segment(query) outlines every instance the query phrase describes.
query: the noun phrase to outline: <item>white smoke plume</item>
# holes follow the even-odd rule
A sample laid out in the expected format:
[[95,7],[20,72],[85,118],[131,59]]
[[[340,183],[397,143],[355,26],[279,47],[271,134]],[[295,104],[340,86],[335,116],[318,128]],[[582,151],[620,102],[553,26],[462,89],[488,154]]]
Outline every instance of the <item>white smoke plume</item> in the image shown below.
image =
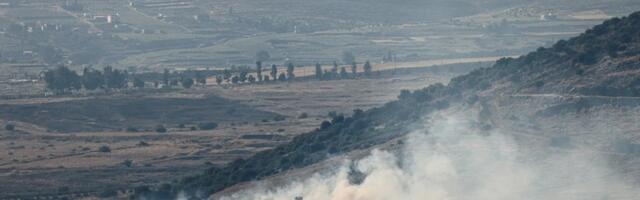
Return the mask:
[[635,186],[626,183],[619,174],[609,168],[603,158],[587,151],[557,152],[551,154],[547,151],[533,152],[535,148],[521,148],[510,135],[499,130],[481,134],[471,125],[470,120],[464,117],[439,114],[433,117],[428,129],[414,131],[407,136],[404,148],[398,153],[377,150],[373,150],[370,155],[356,162],[356,168],[367,176],[360,184],[351,184],[348,176],[350,169],[348,162],[329,173],[319,173],[301,181],[293,181],[285,186],[276,188],[264,186],[250,189],[222,198],[222,200],[293,200],[297,197],[302,197],[306,200],[465,200],[564,199],[594,200],[609,199],[640,199]]

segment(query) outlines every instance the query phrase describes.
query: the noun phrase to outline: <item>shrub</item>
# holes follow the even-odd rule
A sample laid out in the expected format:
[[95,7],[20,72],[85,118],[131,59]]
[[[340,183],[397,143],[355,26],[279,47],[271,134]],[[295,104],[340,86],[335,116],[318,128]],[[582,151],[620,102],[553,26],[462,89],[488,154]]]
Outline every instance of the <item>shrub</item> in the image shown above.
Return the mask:
[[134,127],[130,126],[129,125],[126,129],[127,132],[138,132],[138,129]]
[[162,125],[158,125],[155,129],[155,131],[159,133],[163,133],[167,132],[167,129]]
[[103,145],[105,146],[101,146],[98,151],[101,152],[106,153],[111,152],[111,150],[109,146]]
[[283,116],[276,116],[272,119],[275,121],[284,121],[285,119],[285,117]]
[[202,123],[198,124],[198,128],[202,130],[212,130],[218,127],[218,124],[213,122],[205,122],[207,123]]
[[297,117],[300,119],[304,119],[308,118],[308,114],[306,113],[302,113]]
[[144,147],[151,146],[149,144],[143,141],[140,141],[137,145],[137,146]]
[[327,129],[328,128],[332,125],[331,122],[327,121],[323,121],[321,124],[321,130]]
[[9,124],[5,125],[5,130],[10,131],[11,131],[15,130],[15,126],[12,124]]
[[127,167],[132,167],[133,165],[133,161],[129,159],[128,159],[124,161],[123,160],[122,164]]

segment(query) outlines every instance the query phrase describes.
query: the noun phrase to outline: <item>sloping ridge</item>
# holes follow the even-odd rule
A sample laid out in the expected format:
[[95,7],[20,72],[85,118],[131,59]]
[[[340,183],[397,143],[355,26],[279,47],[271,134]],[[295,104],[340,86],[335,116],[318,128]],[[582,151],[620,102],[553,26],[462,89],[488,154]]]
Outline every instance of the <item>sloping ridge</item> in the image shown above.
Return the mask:
[[485,91],[503,93],[528,93],[533,94],[554,93],[580,95],[618,96],[640,96],[640,33],[640,12],[636,12],[627,17],[611,19],[587,31],[579,36],[566,40],[562,40],[549,48],[540,48],[536,51],[516,59],[506,58],[499,60],[493,67],[477,70],[468,74],[454,78],[451,82],[450,87],[457,90]]
[[478,96],[536,94],[586,95],[603,96],[620,96],[635,97],[640,95],[640,12],[636,12],[627,17],[611,19],[587,31],[581,35],[566,41],[560,41],[550,48],[541,48],[527,55],[514,59],[505,58],[498,61],[493,67],[476,70],[468,74],[454,78],[448,86],[437,84],[413,92],[403,91],[397,100],[367,111],[355,111],[350,118],[340,115],[334,116],[332,122],[324,123],[323,127],[295,138],[290,143],[257,154],[245,160],[238,160],[222,167],[214,167],[199,175],[185,178],[173,184],[167,184],[156,187],[139,187],[134,190],[138,198],[144,197],[154,199],[174,199],[180,191],[197,199],[206,199],[209,195],[239,183],[261,179],[282,172],[311,165],[336,155],[377,145],[406,134],[424,114],[449,107],[452,103],[467,103],[477,101]]

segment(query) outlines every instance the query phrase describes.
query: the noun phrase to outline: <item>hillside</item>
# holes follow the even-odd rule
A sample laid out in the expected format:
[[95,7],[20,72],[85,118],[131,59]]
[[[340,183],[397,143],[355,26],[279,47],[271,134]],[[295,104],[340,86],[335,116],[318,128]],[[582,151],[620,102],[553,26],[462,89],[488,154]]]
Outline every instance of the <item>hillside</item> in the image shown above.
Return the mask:
[[521,93],[534,94],[553,93],[581,95],[624,96],[640,96],[640,81],[638,63],[640,48],[640,35],[640,13],[635,13],[621,19],[615,18],[595,27],[577,37],[560,41],[549,48],[539,48],[537,51],[515,59],[506,58],[498,61],[494,67],[476,71],[464,76],[458,77],[453,79],[450,87],[457,89],[470,89],[474,91],[486,91],[504,93]]
[[[578,36],[565,41],[561,41],[549,48],[543,48],[515,59],[502,59],[492,67],[476,70],[466,75],[455,78],[447,86],[438,84],[413,92],[405,91],[400,94],[399,100],[388,103],[382,107],[364,111],[357,110],[350,116],[334,115],[332,122],[324,122],[321,128],[295,138],[290,143],[257,154],[247,159],[236,161],[225,166],[213,167],[201,175],[186,178],[174,184],[168,184],[157,187],[140,187],[135,190],[138,197],[151,197],[155,199],[173,199],[181,190],[197,198],[205,198],[212,194],[239,183],[262,179],[269,176],[293,169],[305,167],[337,155],[341,155],[357,149],[365,149],[405,135],[410,129],[414,128],[425,114],[457,105],[479,105],[483,108],[479,115],[491,116],[490,110],[499,110],[504,108],[492,108],[487,99],[497,99],[501,96],[540,95],[611,97],[638,96],[640,80],[638,59],[640,55],[640,12],[636,12],[627,17],[609,20]],[[489,123],[484,125],[480,124],[478,128],[489,129],[495,124]],[[565,112],[551,106],[550,112]],[[520,102],[519,106],[533,106],[528,102]],[[529,130],[538,130],[542,136],[543,130],[535,127]],[[556,99],[561,106],[565,101]]]

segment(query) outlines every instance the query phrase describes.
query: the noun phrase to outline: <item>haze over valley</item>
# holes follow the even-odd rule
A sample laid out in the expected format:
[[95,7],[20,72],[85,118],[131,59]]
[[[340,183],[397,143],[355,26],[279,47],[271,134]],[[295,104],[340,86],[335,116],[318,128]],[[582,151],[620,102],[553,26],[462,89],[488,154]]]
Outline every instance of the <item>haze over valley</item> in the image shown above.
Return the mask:
[[640,3],[634,0],[557,0],[553,1],[495,0],[334,0],[322,1],[300,0],[45,0],[0,0],[0,173],[0,199],[189,199],[256,200],[545,199],[638,199],[640,140]]

